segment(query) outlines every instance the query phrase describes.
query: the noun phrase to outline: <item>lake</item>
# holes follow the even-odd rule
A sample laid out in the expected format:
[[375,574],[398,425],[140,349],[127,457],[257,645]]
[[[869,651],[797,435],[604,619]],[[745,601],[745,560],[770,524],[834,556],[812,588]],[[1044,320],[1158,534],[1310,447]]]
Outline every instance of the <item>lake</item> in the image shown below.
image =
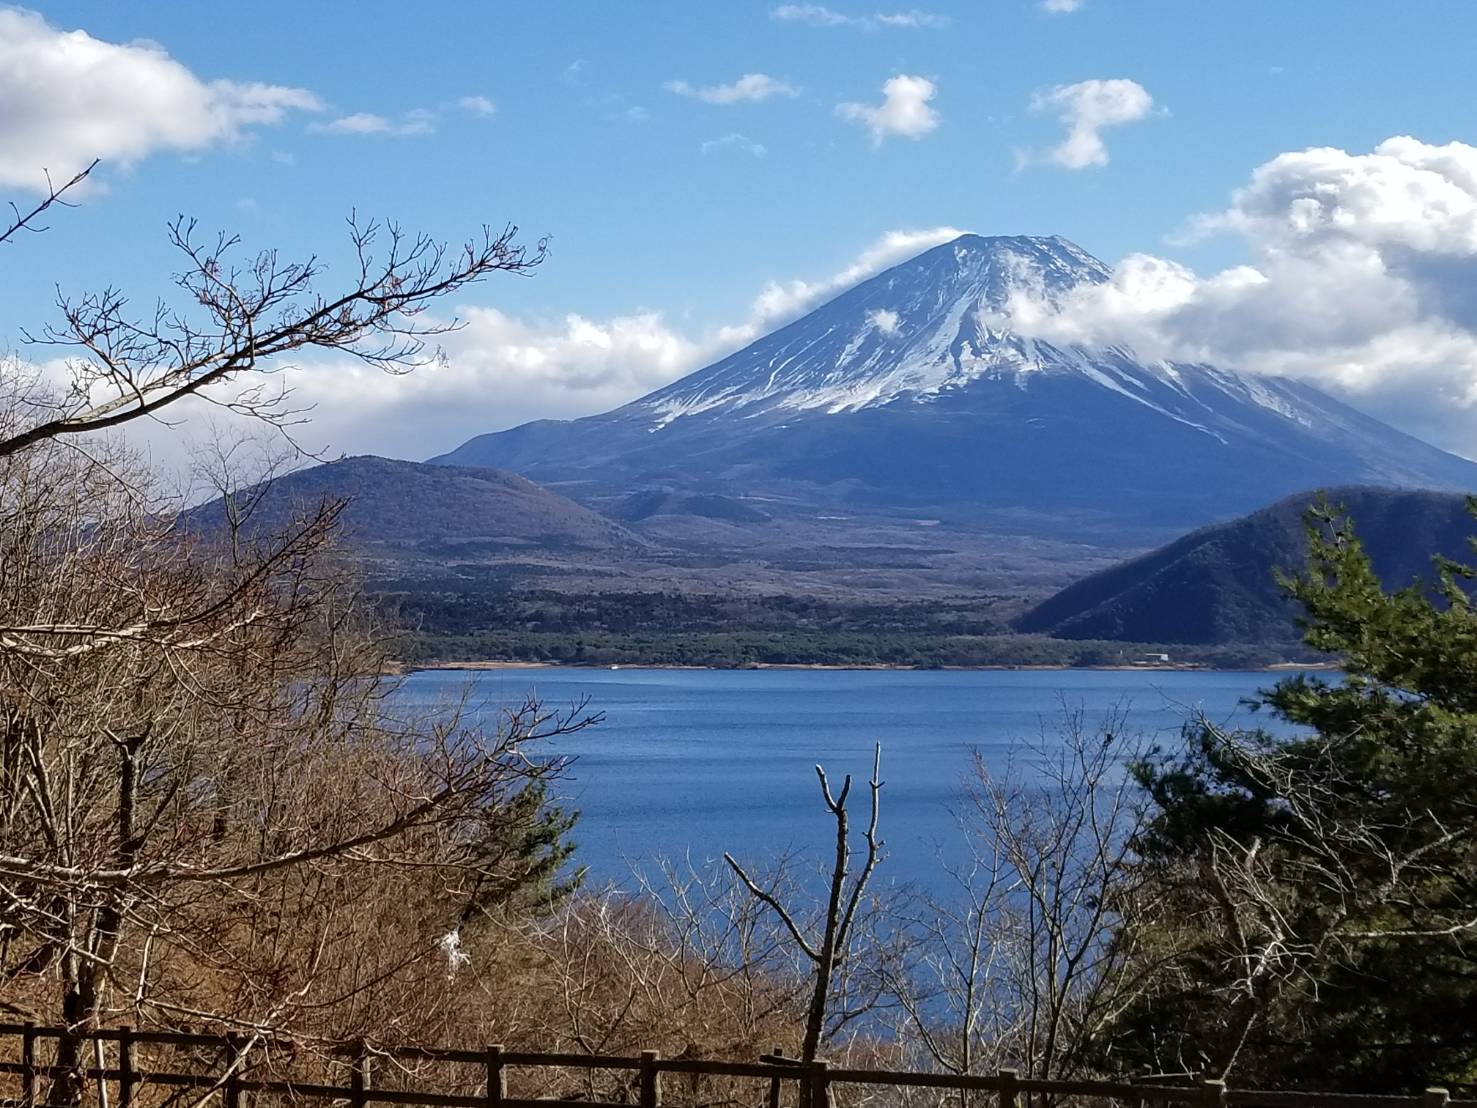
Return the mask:
[[853,810],[864,810],[874,742],[883,743],[881,830],[888,852],[878,877],[929,885],[942,878],[938,860],[960,842],[954,814],[975,749],[998,770],[1026,740],[1049,739],[1065,708],[1084,712],[1090,724],[1116,708],[1127,711],[1130,729],[1169,745],[1178,743],[1181,725],[1195,711],[1221,722],[1254,721],[1241,702],[1277,679],[1269,673],[1180,671],[930,671],[597,669],[521,667],[466,671],[420,671],[409,676],[400,695],[417,706],[445,702],[472,683],[476,702],[492,721],[496,707],[535,695],[551,708],[587,698],[606,720],[592,729],[564,739],[558,750],[577,756],[571,774],[554,787],[564,803],[579,809],[578,858],[596,880],[631,884],[632,867],[687,856],[697,865],[718,859],[725,850],[759,862],[791,849],[819,858],[833,827],[820,801],[813,766],[821,762],[837,784],[848,771],[857,779]]

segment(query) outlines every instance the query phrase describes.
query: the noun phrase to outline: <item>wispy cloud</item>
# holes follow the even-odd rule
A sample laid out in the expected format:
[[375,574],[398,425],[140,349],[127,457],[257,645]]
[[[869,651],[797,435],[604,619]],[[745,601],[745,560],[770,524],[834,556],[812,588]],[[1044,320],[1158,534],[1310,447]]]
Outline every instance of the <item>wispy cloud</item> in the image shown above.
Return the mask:
[[850,15],[820,4],[782,4],[771,11],[771,17],[777,20],[823,28],[838,28],[843,27],[871,31],[890,28],[923,29],[942,29],[951,25],[949,17],[936,13],[915,9],[886,13],[880,12],[858,15]]
[[704,141],[701,145],[701,153],[708,154],[716,151],[729,150],[734,150],[743,152],[757,158],[764,158],[767,153],[766,147],[742,134],[734,132],[720,138]]
[[341,116],[321,125],[315,125],[309,129],[332,134],[364,136],[393,136],[398,137],[428,135],[435,132],[435,121],[434,114],[424,109],[415,109],[404,113],[396,119],[373,113],[361,112]]
[[1101,135],[1105,129],[1144,119],[1157,110],[1152,96],[1137,82],[1126,79],[1088,80],[1057,87],[1035,95],[1030,106],[1034,112],[1053,112],[1068,128],[1063,141],[1041,155],[1021,151],[1017,156],[1021,166],[1043,160],[1067,169],[1076,170],[1109,164],[1109,153]]
[[1040,9],[1051,14],[1073,14],[1082,8],[1084,0],[1040,0],[1039,5]]
[[760,73],[750,73],[742,76],[732,83],[698,87],[684,80],[667,81],[663,87],[673,93],[701,100],[710,104],[727,105],[748,102],[760,102],[778,96],[793,98],[799,94],[799,90],[788,82]]
[[895,334],[899,325],[899,314],[891,309],[876,309],[868,313],[867,320],[880,332],[890,335]]
[[874,145],[879,145],[888,138],[894,136],[918,139],[930,133],[938,127],[940,120],[938,112],[928,105],[937,95],[936,85],[925,77],[911,75],[897,75],[882,85],[883,99],[879,105],[850,102],[839,104],[835,110],[838,117],[865,127],[871,135]]
[[368,112],[356,112],[336,117],[324,123],[312,125],[309,129],[316,132],[342,135],[400,137],[434,135],[444,113],[458,111],[477,118],[486,119],[496,114],[496,105],[487,97],[480,95],[469,95],[439,105],[436,109],[421,108],[411,109],[394,116]]
[[490,99],[481,95],[473,95],[460,98],[455,104],[458,108],[472,115],[486,117],[493,115],[496,111],[496,106]]

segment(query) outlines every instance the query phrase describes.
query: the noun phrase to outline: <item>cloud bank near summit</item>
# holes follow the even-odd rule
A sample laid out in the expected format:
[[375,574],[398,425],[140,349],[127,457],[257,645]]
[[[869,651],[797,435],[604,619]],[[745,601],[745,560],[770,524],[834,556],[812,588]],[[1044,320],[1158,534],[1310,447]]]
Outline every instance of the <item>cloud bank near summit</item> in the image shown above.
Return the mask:
[[1477,147],[1455,142],[1439,146],[1401,135],[1363,154],[1325,147],[1285,153],[1257,168],[1225,209],[1192,221],[1191,237],[1228,232],[1244,239],[1253,262],[1205,276],[1167,258],[1145,253],[1125,257],[1106,285],[1080,288],[1055,303],[1023,291],[1009,307],[1010,327],[1054,342],[1128,345],[1149,357],[1205,362],[1310,381],[1446,448],[1477,455],[1477,172]]

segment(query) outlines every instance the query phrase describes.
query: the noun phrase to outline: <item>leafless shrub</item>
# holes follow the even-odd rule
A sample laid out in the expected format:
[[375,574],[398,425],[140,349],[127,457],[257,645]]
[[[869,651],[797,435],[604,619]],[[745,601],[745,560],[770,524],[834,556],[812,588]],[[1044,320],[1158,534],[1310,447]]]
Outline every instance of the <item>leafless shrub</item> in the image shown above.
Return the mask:
[[954,1073],[988,1073],[1007,1066],[1033,1078],[1069,1077],[1093,1072],[1099,1035],[1140,986],[1126,970],[1133,958],[1138,928],[1150,919],[1154,908],[1134,868],[1131,842],[1144,817],[1141,799],[1124,766],[1140,749],[1120,711],[1091,726],[1080,711],[1065,711],[1060,727],[1036,742],[1016,747],[1004,771],[993,772],[978,753],[959,820],[969,849],[963,864],[951,864],[949,893],[924,899],[903,921],[914,939],[904,973],[892,980],[904,1018],[901,1032],[923,1064]]

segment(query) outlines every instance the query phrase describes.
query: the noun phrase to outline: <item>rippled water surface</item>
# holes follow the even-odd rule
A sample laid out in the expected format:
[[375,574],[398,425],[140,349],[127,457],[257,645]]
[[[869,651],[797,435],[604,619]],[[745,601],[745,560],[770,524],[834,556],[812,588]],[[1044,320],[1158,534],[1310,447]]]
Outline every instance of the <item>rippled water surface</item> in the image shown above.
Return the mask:
[[868,777],[874,741],[883,743],[882,831],[887,844],[886,876],[930,885],[937,879],[939,852],[953,856],[959,841],[954,815],[975,749],[996,769],[1012,757],[1030,770],[1020,742],[1050,740],[1068,708],[1095,722],[1119,707],[1127,712],[1130,728],[1172,746],[1189,714],[1200,711],[1219,721],[1268,723],[1240,705],[1275,678],[1266,673],[1153,671],[901,671],[508,668],[470,672],[422,671],[410,676],[401,695],[412,703],[429,705],[456,697],[472,682],[474,701],[485,713],[534,695],[553,707],[589,698],[591,710],[605,713],[602,725],[563,740],[561,750],[578,756],[571,775],[556,786],[563,799],[582,813],[576,835],[580,859],[597,879],[628,882],[632,865],[648,865],[658,857],[712,860],[728,849],[743,858],[762,858],[793,848],[818,855],[831,828],[819,800],[813,766],[819,761],[834,776]]

